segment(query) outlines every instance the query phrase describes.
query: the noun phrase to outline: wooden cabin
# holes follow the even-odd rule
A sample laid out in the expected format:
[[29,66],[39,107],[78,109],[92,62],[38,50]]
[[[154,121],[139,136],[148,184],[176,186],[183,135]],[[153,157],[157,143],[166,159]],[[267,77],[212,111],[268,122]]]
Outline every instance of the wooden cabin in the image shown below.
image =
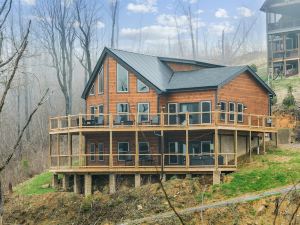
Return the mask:
[[113,49],[105,48],[83,92],[82,97],[86,103],[86,112],[82,114],[50,118],[50,167],[54,174],[54,184],[57,184],[57,174],[63,174],[63,185],[66,189],[71,186],[76,193],[83,192],[91,195],[96,180],[103,179],[108,181],[111,193],[116,191],[116,178],[122,175],[133,178],[136,187],[140,186],[144,177],[157,176],[162,179],[174,175],[195,176],[201,174],[208,174],[213,175],[213,183],[219,183],[221,174],[236,171],[239,157],[248,154],[265,152],[265,138],[272,133],[277,134],[274,124],[276,119],[271,116],[271,98],[276,95],[249,66],[232,66],[228,67],[191,60],[160,57]]

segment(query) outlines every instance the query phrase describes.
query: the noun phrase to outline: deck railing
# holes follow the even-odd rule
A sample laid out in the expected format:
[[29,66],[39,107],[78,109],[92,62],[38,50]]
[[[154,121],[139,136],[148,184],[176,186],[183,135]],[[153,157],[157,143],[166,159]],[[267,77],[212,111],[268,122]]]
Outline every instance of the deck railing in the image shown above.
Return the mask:
[[153,127],[157,128],[170,127],[195,127],[199,126],[204,127],[219,126],[253,128],[260,128],[271,129],[276,127],[276,118],[273,116],[250,114],[245,113],[229,112],[212,111],[208,112],[198,112],[176,113],[161,113],[149,114],[142,113],[134,114],[136,113],[120,114],[84,114],[55,117],[49,119],[49,128],[50,132],[53,132],[87,128],[96,130],[103,128],[113,129],[116,128],[132,128]]
[[[194,168],[213,167],[216,165],[214,153],[196,153],[186,155],[185,153],[165,153],[163,154],[157,153],[155,154],[138,154],[140,155],[132,154],[95,154],[51,155],[50,158],[50,167],[53,169],[64,169],[93,168],[107,168],[105,169],[114,168],[156,168],[158,172],[162,168]],[[218,158],[217,163],[219,168],[236,167],[235,153],[218,153],[217,158]],[[190,160],[185,160],[187,156]]]

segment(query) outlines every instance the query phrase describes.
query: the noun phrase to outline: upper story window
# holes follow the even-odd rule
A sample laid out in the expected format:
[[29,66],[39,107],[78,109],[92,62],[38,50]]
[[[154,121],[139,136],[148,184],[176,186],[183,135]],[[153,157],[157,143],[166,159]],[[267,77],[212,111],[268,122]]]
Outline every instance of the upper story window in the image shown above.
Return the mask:
[[129,117],[129,107],[128,103],[118,103],[117,106],[117,110],[118,116],[121,122],[122,121],[128,121]]
[[90,90],[89,96],[90,95],[95,95],[95,85],[93,84]]
[[119,64],[117,64],[117,92],[128,92],[128,71],[123,67]]
[[234,121],[235,117],[235,113],[234,115],[235,111],[235,103],[233,102],[229,102],[229,121]]
[[138,108],[139,118],[139,122],[148,122],[149,120],[149,103],[138,103]]
[[238,122],[243,122],[243,117],[244,109],[244,105],[242,103],[238,103],[237,106],[237,115],[238,119],[237,117]]
[[227,111],[226,106],[227,105],[226,102],[222,101],[220,103],[220,120],[225,121],[226,115],[226,109]]
[[98,76],[98,94],[103,94],[104,92],[104,74],[103,67],[102,67]]
[[137,80],[137,92],[149,92],[149,87],[141,81],[138,79]]

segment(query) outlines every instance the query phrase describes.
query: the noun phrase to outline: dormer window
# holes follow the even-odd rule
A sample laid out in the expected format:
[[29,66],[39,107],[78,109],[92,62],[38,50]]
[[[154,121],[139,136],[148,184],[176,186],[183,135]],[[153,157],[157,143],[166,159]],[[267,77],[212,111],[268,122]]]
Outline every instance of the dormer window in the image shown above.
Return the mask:
[[95,95],[95,85],[93,84],[90,90],[90,94],[88,95]]
[[128,71],[123,67],[119,64],[117,64],[117,92],[128,92]]
[[137,80],[137,92],[149,92],[149,87],[141,81],[138,79]]

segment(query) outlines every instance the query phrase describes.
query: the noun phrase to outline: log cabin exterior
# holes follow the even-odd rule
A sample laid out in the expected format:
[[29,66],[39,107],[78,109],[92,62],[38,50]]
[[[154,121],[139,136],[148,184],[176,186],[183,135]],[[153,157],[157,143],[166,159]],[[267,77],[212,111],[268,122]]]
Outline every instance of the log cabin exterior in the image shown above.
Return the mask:
[[75,181],[71,185],[76,193],[92,194],[93,179],[97,176],[108,176],[110,192],[116,191],[116,175],[130,175],[135,177],[135,187],[140,185],[142,176],[159,175],[165,177],[172,174],[183,174],[189,176],[200,174],[212,174],[214,183],[220,182],[220,173],[236,171],[238,162],[238,157],[247,154],[251,156],[253,150],[260,147],[261,152],[265,151],[265,136],[271,133],[277,134],[275,127],[275,119],[271,115],[271,109],[270,100],[275,94],[259,77],[249,66],[228,67],[190,60],[160,57],[135,53],[113,49],[105,48],[83,92],[82,97],[86,103],[86,112],[82,114],[50,118],[49,126],[50,142],[50,167],[54,174],[54,185],[57,181],[57,174],[64,174],[63,185],[66,189],[70,184],[70,180]]

